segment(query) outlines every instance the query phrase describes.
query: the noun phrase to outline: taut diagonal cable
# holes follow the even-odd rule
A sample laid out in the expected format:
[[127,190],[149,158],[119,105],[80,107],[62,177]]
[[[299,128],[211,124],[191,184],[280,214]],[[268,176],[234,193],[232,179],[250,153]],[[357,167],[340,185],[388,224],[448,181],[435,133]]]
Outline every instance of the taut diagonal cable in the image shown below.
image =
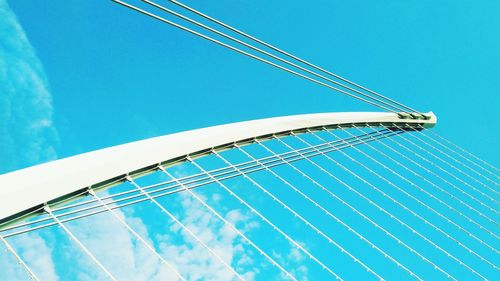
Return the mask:
[[164,213],[176,223],[185,231],[206,249],[214,256],[227,268],[240,280],[246,280],[238,273],[228,264],[214,251],[194,233],[162,205],[148,193],[128,175],[127,179],[132,185],[142,193],[154,204]]
[[116,281],[118,280],[110,273],[110,272],[94,255],[69,229],[58,219],[58,217],[53,214],[49,206],[44,206],[44,210],[64,231],[84,252],[111,280]]
[[338,75],[316,65],[306,60],[300,58],[270,44],[264,41],[252,36],[233,27],[220,21],[201,12],[193,8],[178,1],[172,0],[168,0],[171,2],[187,10],[200,16],[221,26],[230,30],[251,40],[269,48],[275,51],[306,65],[338,79],[350,85],[358,88],[394,104],[403,108],[411,112],[420,114],[422,117],[426,118],[425,114],[418,113],[418,111],[414,109],[389,98],[374,91],[353,82]]
[[479,167],[480,169],[485,171],[495,178],[496,179],[493,179],[487,176],[473,168],[469,165],[453,157],[449,154],[446,154],[450,157],[455,159],[455,161],[459,162],[465,167],[469,170],[473,172],[486,180],[498,186],[498,181],[499,177],[490,172],[491,171],[486,170],[481,166],[476,163],[471,161],[467,158],[463,156],[459,153],[445,145],[440,142],[434,138],[423,132],[426,131],[423,126],[419,125],[420,131],[419,131],[421,135],[447,150],[452,154],[456,155],[468,162],[474,166]]
[[[337,279],[342,280],[340,276],[327,266],[311,253],[300,244],[279,228],[267,218],[263,215],[257,210],[237,195],[229,188],[223,183],[219,179],[213,178],[218,184],[244,205],[249,208],[252,212],[258,216],[264,221],[269,224],[272,228],[283,236],[287,240],[318,264],[325,270]],[[188,157],[188,161],[194,165],[203,172],[208,172],[204,168],[194,161]],[[214,150],[211,151],[215,152]]]
[[[436,132],[430,131],[431,134],[440,139],[446,143],[461,151],[463,153],[469,156],[469,157],[457,152],[457,151],[452,149],[448,146],[440,142],[439,142],[434,138],[432,138],[442,146],[455,154],[459,156],[467,161],[472,164],[493,176],[495,176],[498,180],[500,177],[498,174],[500,171],[499,169],[487,162],[454,143],[438,134]],[[495,173],[489,170],[475,162],[470,159],[471,158],[472,158],[493,170]]]
[[231,36],[225,33],[210,27],[188,17],[180,14],[154,2],[149,0],[141,0],[159,9],[182,19],[205,29],[223,37],[237,43],[249,48],[271,58],[275,59],[288,65],[301,70],[322,79],[348,90],[385,105],[397,111],[401,111],[403,109],[396,106],[386,101],[372,97],[372,96],[367,94],[329,78],[289,61],[245,42]]
[[[398,238],[393,234],[362,213],[351,207],[351,209],[368,221],[387,235],[393,239],[399,244],[406,248],[412,253],[416,255],[424,261],[430,264],[434,268],[445,274],[448,277],[454,279],[445,271],[436,264],[427,258],[407,244]],[[392,218],[396,218],[394,216],[353,187],[331,173],[318,164],[315,164],[315,166],[351,191],[365,200],[371,205],[375,206],[378,209]],[[333,163],[349,173],[353,174],[353,172],[348,169],[337,161],[325,153],[321,152],[321,155]],[[294,134],[295,137],[301,142],[307,145],[310,145],[310,143],[306,141],[299,136]],[[334,193],[327,189],[325,190],[333,197],[337,197]],[[310,161],[315,163],[313,160]]]
[[[290,162],[298,161],[298,152],[301,152],[309,157],[316,155],[310,146],[296,151],[285,152],[285,153],[279,155]],[[208,176],[203,173],[199,173],[186,176],[178,179],[186,184],[190,184],[204,181],[205,184],[211,183]],[[241,170],[247,173],[255,172],[263,169],[265,169],[254,161],[248,161],[237,165]],[[232,177],[235,171],[229,167],[221,168],[212,170],[208,172],[216,177]],[[282,162],[278,157],[269,156],[258,159],[265,164],[270,167],[283,164]],[[366,135],[362,135],[357,138],[347,138],[344,140],[354,145],[359,145],[364,143],[364,140],[372,141],[374,138],[370,138]],[[55,211],[59,211],[95,202],[97,200],[93,199],[71,204],[53,209]],[[314,147],[322,150],[326,149],[330,151],[333,149],[341,149],[348,146],[338,141],[334,141],[330,144],[341,144],[335,148],[330,147],[325,144],[320,144]],[[107,196],[103,196],[102,199],[106,200],[136,192],[134,190],[128,190]],[[381,132],[373,134],[381,138],[389,137],[400,132],[395,132],[386,130],[382,130]],[[162,182],[143,187],[146,190],[173,183],[176,180],[169,180]],[[178,183],[165,188],[153,190],[149,191],[153,194],[156,194],[161,191],[168,190],[174,188],[179,187]],[[114,203],[139,197],[141,195],[134,195],[114,201]],[[15,226],[16,227],[24,226],[24,224],[20,224]],[[36,220],[37,223],[44,220]]]
[[[207,176],[203,173],[198,173],[193,175],[189,175],[178,179],[186,184],[190,184],[207,180]],[[254,161],[248,161],[237,165],[241,170],[249,173],[251,172],[255,172],[263,168]],[[212,170],[208,172],[216,177],[225,176],[229,176],[235,171],[228,167],[221,168]],[[93,199],[75,203],[59,207],[53,209],[53,211],[59,211],[96,202],[96,199]],[[258,159],[263,163],[265,160],[267,166],[280,165],[280,160],[275,157],[270,156]],[[100,197],[105,201],[118,197],[138,191],[133,189],[128,191],[119,192],[106,196]],[[370,138],[366,135],[362,135],[357,138],[346,138],[345,141],[353,141],[355,145],[362,144],[364,139],[371,140],[374,138]],[[296,151],[289,151],[291,152],[286,152],[280,155],[281,156],[289,161],[293,162],[297,155]],[[143,187],[146,190],[173,183],[176,180],[170,180]],[[398,132],[389,131],[384,129],[380,132],[373,134],[381,138],[388,137]],[[155,194],[161,191],[178,187],[180,184],[174,184],[167,188],[163,189],[152,190],[151,192]],[[308,155],[311,154],[312,148],[305,148],[298,151]],[[330,144],[341,144],[338,149],[345,147],[347,146],[339,141],[335,141]],[[324,149],[325,147],[331,150],[326,144],[320,144],[314,148]],[[138,197],[138,195],[135,195],[119,199],[123,201]],[[22,223],[15,226],[18,227],[24,226]],[[37,223],[44,220],[36,220]],[[206,177],[199,178],[204,175]],[[113,201],[116,203],[120,201]]]
[[[383,212],[403,226],[409,229],[413,233],[432,245],[436,248],[445,253],[446,255],[451,256],[447,251],[443,249],[438,245],[406,223],[377,204],[371,200],[364,196],[362,197]],[[410,210],[408,208],[365,179],[344,166],[337,161],[335,161],[330,157],[331,160],[344,170],[370,187],[388,199],[401,207],[406,210]],[[358,161],[344,152],[339,150],[340,153],[356,163],[363,165]],[[449,278],[456,280],[453,276],[437,266],[434,267],[442,272]],[[315,137],[325,143],[325,141],[322,137],[318,136],[315,132],[309,131]],[[325,127],[325,132],[329,132]]]
[[158,258],[171,270],[182,280],[186,280],[173,265],[162,257],[153,247],[122,218],[116,213],[116,211],[111,209],[107,204],[103,202],[99,196],[92,190],[89,190],[89,194],[91,195],[99,201],[108,211],[110,213],[124,226],[140,241]]
[[[317,233],[324,238],[331,244],[338,248],[341,252],[346,254],[350,257],[357,263],[364,268],[369,272],[381,280],[383,279],[380,275],[373,270],[334,240],[327,235],[308,220],[294,210],[270,192],[248,175],[244,175],[247,179],[269,196],[274,200],[281,204],[285,208]],[[266,170],[302,196],[324,212],[327,212],[327,214],[332,214],[326,210],[326,209],[299,190],[292,184],[284,179],[271,169],[266,167]],[[239,150],[252,160],[256,160],[256,158],[242,148],[238,146],[236,146]],[[228,165],[234,165],[227,160],[218,153],[215,154]],[[331,215],[338,223],[342,222],[337,218],[335,216]],[[264,146],[259,140],[255,140],[259,145]],[[284,162],[288,164],[290,163]]]
[[[427,206],[427,209],[431,210],[432,208],[428,206],[417,198],[413,196],[385,177],[376,172],[372,169],[367,166],[346,153],[342,151],[339,151],[351,160],[359,165],[375,176],[392,186],[407,196],[413,199],[418,202],[424,206]],[[418,214],[417,213],[400,202],[396,200],[392,199],[395,203],[412,214],[413,215],[437,231],[441,233],[446,237],[456,242],[461,244],[458,240],[454,238],[450,235],[433,224],[429,221]],[[422,235],[421,237],[426,239],[428,242],[461,265],[473,273],[481,278],[486,279],[485,277],[481,275],[481,274],[458,258],[447,251],[428,238]],[[355,147],[353,149],[361,153],[386,169],[387,166]],[[325,131],[329,134],[338,139],[340,138],[330,131]],[[415,232],[416,234],[419,232]]]
[[[411,153],[411,154],[415,156],[419,159],[427,163],[452,177],[455,176],[451,174],[425,157],[421,155],[412,149],[411,149],[402,143],[398,141],[393,138],[388,138],[390,142],[391,142],[400,147]],[[433,172],[431,173],[448,184],[454,189],[473,200],[475,202],[493,212],[496,212],[496,210],[475,197],[456,185],[452,183],[440,176]],[[498,223],[494,220],[485,215],[484,217],[498,226]]]
[[[482,196],[496,204],[498,204],[498,201],[470,184],[439,165],[422,156],[418,152],[414,152],[415,155],[421,159],[435,167],[471,189],[482,195]],[[408,143],[412,145],[422,151],[432,156],[435,156],[434,154],[428,151],[412,141],[405,137],[398,135],[398,137],[402,139],[404,143]],[[468,195],[474,199],[482,205],[486,207],[496,214],[500,214],[496,209],[475,198],[474,196]],[[393,126],[400,129],[400,130],[404,130],[396,124],[393,124]]]
[[4,244],[9,252],[14,256],[16,260],[21,266],[28,275],[31,280],[38,281],[40,280],[31,269],[27,264],[15,250],[2,235],[0,235],[0,239]]
[[[239,53],[274,67],[289,73],[325,87],[335,91],[378,107],[401,116],[402,116],[401,112],[389,108],[381,104],[379,100],[370,96],[369,99],[378,101],[375,102],[332,86],[331,85],[320,81],[278,64],[272,62],[250,53],[230,45],[206,35],[198,32],[154,14],[127,3],[120,0],[110,0],[116,3],[150,17],[173,26],[187,32],[195,35]],[[426,115],[421,114],[426,118]],[[414,115],[410,113],[413,118]]]
[[[445,156],[450,159],[454,162],[474,172],[476,172],[475,171],[471,169],[466,165],[452,156],[440,149],[426,141],[422,138],[417,135],[424,135],[421,133],[419,134],[413,134],[414,138],[422,143],[427,146],[438,152],[440,154]],[[461,174],[480,185],[486,188],[497,195],[497,197],[500,193],[496,190],[488,185],[485,184],[469,174],[463,170],[459,168],[447,161],[439,157],[440,161],[453,168],[453,170],[457,171]],[[490,180],[490,182],[497,186],[499,184]],[[482,176],[482,174],[478,175]]]
[[233,224],[228,221],[214,209],[210,206],[199,196],[190,189],[184,184],[180,182],[177,178],[173,176],[164,168],[160,166],[160,170],[165,174],[176,181],[182,185],[184,189],[188,191],[195,199],[205,207],[213,214],[220,219],[223,223],[227,225],[241,237],[253,247],[262,255],[267,259],[283,273],[288,277],[295,281],[297,281],[295,277],[292,275],[271,257],[252,241],[242,232],[236,228]]
[[[339,223],[345,227],[359,238],[368,244],[377,251],[383,255],[398,266],[407,272],[413,277],[419,280],[423,280],[413,272],[390,255],[361,234],[352,227],[343,221],[338,218],[320,204],[318,203],[298,189],[293,187],[294,191],[298,193],[315,206]],[[365,219],[367,219],[371,222],[367,217],[342,199],[331,192],[325,187],[310,176],[299,169],[293,164],[288,162],[285,159],[285,163],[302,176],[306,178],[322,190],[326,192],[346,206],[347,206],[352,210],[359,214]],[[305,157],[304,158],[322,171],[326,171],[322,167],[318,165],[315,161],[309,158]],[[280,139],[281,138],[273,138],[288,148],[293,150],[294,148],[290,146]],[[259,142],[260,145],[266,149],[266,150],[274,155],[278,155],[274,151],[269,148],[262,143]],[[286,184],[290,183],[273,171],[273,173],[275,176]]]
[[[474,238],[483,244],[489,246],[493,251],[497,250],[486,243],[449,218],[423,202],[414,196],[409,193],[405,191],[405,194],[447,222],[451,224],[460,230],[464,232],[469,236]],[[426,194],[432,198],[443,204],[449,208],[452,207],[443,201],[435,197],[435,196],[408,179],[408,178],[395,171],[366,153],[360,150],[355,149],[390,172],[417,189]],[[493,267],[497,269],[496,265],[477,253],[454,237],[435,225],[430,225],[435,229],[452,240],[467,251]],[[378,149],[374,147],[370,144],[365,144],[370,148],[377,152],[385,158],[389,159],[409,171],[412,170],[405,166],[400,162]],[[345,132],[350,135],[353,134],[341,128]]]
[[[437,189],[446,194],[451,198],[457,201],[472,211],[476,212],[477,214],[493,223],[497,223],[496,222],[473,207],[468,204],[433,182],[427,179],[426,177],[419,173],[417,173],[410,169],[411,173],[417,176]],[[441,180],[453,186],[453,184],[444,179],[437,174],[407,156],[388,145],[383,142],[379,141],[378,143],[382,145],[403,158],[417,166],[428,173],[429,173]],[[443,201],[442,203],[450,209],[457,213],[471,223],[472,223],[489,234],[493,236],[498,239],[499,237],[492,231],[486,228],[479,223],[473,220],[455,208],[447,204]],[[483,244],[490,248],[496,252],[498,252],[496,249],[488,244]],[[481,239],[479,243],[483,243]],[[355,126],[359,130],[359,128]]]
[[[327,144],[322,144],[312,147],[308,147],[294,151],[286,152],[280,155],[289,162],[295,162],[304,158],[297,153],[301,152],[305,157],[313,157],[321,154],[315,150],[327,153],[348,147],[347,145],[336,145],[339,141],[334,141]],[[86,207],[60,214],[59,217],[64,217],[72,215],[76,216],[60,220],[63,222],[71,221],[108,211],[99,205]],[[169,186],[154,190],[149,190],[151,188],[175,182],[175,180],[168,180],[163,182],[144,187],[150,193],[152,198],[158,198],[179,192],[185,190],[183,189],[170,191],[170,189],[181,186],[179,183]],[[182,181],[190,179],[185,184],[197,183],[188,187],[188,189],[193,189],[210,183],[215,182],[208,174],[203,173],[199,173],[192,176],[188,176],[178,179]],[[106,203],[122,203],[111,207],[112,209],[121,208],[149,200],[148,198],[138,198],[145,196],[141,193],[133,195]],[[240,175],[237,171],[230,167],[228,171],[226,167],[207,172],[220,180],[224,180],[236,177]],[[255,161],[248,161],[237,165],[243,173],[252,173],[265,169],[260,164],[256,164]],[[55,221],[4,235],[4,237],[9,237],[29,232],[57,224]],[[27,226],[50,220],[50,218],[42,218],[35,220],[3,228],[0,233],[5,231]],[[271,156],[260,158],[261,162],[266,164],[270,168],[284,164],[281,160]],[[360,136],[361,141],[348,138],[344,140],[351,145],[360,145],[364,143],[374,141],[364,136]],[[386,138],[403,132],[399,131],[395,131],[382,130],[375,138]],[[52,209],[54,212],[86,204],[87,201]],[[118,193],[108,197],[103,197],[103,200],[112,199],[114,195],[127,194],[132,191]],[[95,203],[96,199],[92,199],[87,202]],[[191,179],[194,177],[202,177],[198,179]],[[80,215],[75,215],[82,212],[87,212]],[[100,207],[102,209],[93,210]]]

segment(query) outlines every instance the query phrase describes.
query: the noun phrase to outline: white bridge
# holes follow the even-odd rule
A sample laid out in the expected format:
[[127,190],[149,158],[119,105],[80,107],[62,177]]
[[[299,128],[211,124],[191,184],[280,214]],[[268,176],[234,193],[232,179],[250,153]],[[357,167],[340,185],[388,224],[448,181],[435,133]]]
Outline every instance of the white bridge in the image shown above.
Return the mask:
[[[272,118],[210,127],[145,140],[100,150],[39,165],[0,176],[0,234],[4,243],[34,280],[39,278],[9,243],[9,239],[58,226],[81,251],[97,264],[104,275],[99,278],[121,279],[116,270],[100,260],[101,251],[89,247],[69,225],[77,221],[110,214],[178,279],[193,279],[187,269],[176,263],[176,257],[162,254],[157,241],[145,237],[129,223],[120,210],[139,206],[148,201],[164,213],[156,219],[173,222],[190,235],[195,242],[236,279],[245,280],[245,275],[233,265],[239,261],[225,258],[171,210],[170,206],[160,201],[163,197],[174,197],[184,193],[190,196],[235,233],[248,249],[261,255],[264,261],[275,267],[284,279],[301,279],[294,270],[278,260],[272,250],[252,240],[250,231],[228,220],[227,215],[207,199],[208,194],[217,194],[226,200],[231,197],[274,233],[266,232],[269,238],[284,240],[322,270],[324,275],[341,279],[356,276],[372,276],[383,279],[387,271],[398,270],[410,277],[421,279],[432,276],[455,279],[452,269],[463,268],[472,277],[487,278],[496,272],[496,223],[494,219],[496,212],[495,170],[488,175],[477,170],[480,165],[449,147],[442,140],[424,133],[437,122],[432,112],[427,119],[402,119],[394,113],[325,113]],[[296,237],[300,235],[288,227],[296,220],[315,234],[317,241],[300,242]],[[309,248],[325,242],[327,246],[340,252],[327,258],[320,257]],[[294,193],[307,208],[317,208],[324,216],[319,220],[299,205],[287,202],[291,197],[285,192]],[[271,204],[279,205],[286,223],[269,218],[269,211],[277,212]],[[375,243],[383,233],[385,239],[397,243],[398,248],[384,249],[385,243]],[[259,191],[264,203],[250,203],[248,195]],[[176,177],[172,171],[188,164],[193,170]],[[442,236],[457,246],[466,256],[443,245]],[[358,229],[354,217],[364,220],[373,230]],[[349,239],[359,239],[362,256],[348,243]],[[331,223],[348,232],[342,235],[327,230]],[[485,264],[487,274],[480,272],[475,264],[467,263],[469,259]],[[426,254],[436,250],[449,264],[440,263],[439,256]],[[282,184],[268,186],[266,177],[273,178]],[[399,236],[401,229],[411,232],[414,237]],[[303,179],[293,180],[288,177],[293,172]],[[336,211],[339,207],[345,207],[351,214]],[[386,225],[385,220],[393,220],[397,227]],[[434,234],[420,228],[422,223],[431,229]],[[350,262],[349,275],[341,270]],[[415,247],[413,239],[420,240],[423,246]],[[377,256],[386,260],[373,262],[372,258]],[[343,164],[341,158],[347,158],[351,164]],[[401,213],[391,211],[394,207],[401,208]],[[326,197],[330,204],[319,203]],[[284,174],[282,167],[288,167],[289,171]],[[330,180],[323,183],[325,175]],[[235,179],[242,180],[234,186]]]
[[223,125],[172,134],[99,150],[0,175],[0,246],[8,251],[0,256],[0,276],[14,276],[18,279],[51,280],[47,271],[56,270],[62,280],[369,280],[373,279],[460,280],[499,279],[498,169],[434,132],[436,117],[432,112],[422,113],[256,38],[178,1],[171,0],[162,5],[149,0],[131,1],[112,0],[117,4],[148,17],[160,24],[166,24],[297,77],[379,108],[386,112],[323,113],[270,118]]

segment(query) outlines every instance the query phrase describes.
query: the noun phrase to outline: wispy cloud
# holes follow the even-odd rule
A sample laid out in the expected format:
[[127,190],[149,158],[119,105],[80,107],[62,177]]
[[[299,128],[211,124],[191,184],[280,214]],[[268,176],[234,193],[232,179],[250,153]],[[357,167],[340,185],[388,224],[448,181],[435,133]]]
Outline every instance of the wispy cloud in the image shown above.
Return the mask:
[[[26,166],[57,158],[56,150],[54,146],[58,141],[57,131],[53,124],[53,105],[48,83],[43,67],[19,22],[5,0],[0,0],[0,174]],[[120,280],[176,280],[176,275],[166,267],[124,227],[109,214],[94,217],[90,220],[74,222],[70,226],[85,245],[89,247],[101,261]],[[153,233],[140,217],[120,211],[116,212],[123,218],[151,244],[154,244],[162,256],[173,262],[183,276],[190,280],[232,280],[233,276],[229,270],[186,232],[165,216],[166,233]],[[233,230],[218,219],[187,193],[181,195],[181,204],[174,211],[191,230],[248,280],[253,280],[262,267],[262,261],[245,251],[242,241]],[[77,266],[74,277],[78,280],[99,280],[105,278],[92,261],[68,240],[64,241],[57,235],[39,235],[35,233],[11,239],[16,249],[41,280],[59,280],[66,276],[58,270],[67,270],[65,265],[57,264],[70,256],[72,266]],[[0,251],[0,280],[25,280],[27,275],[8,252]],[[260,227],[249,211],[235,210],[226,210],[225,216],[227,220],[236,225],[245,232]],[[303,256],[292,250],[287,257],[280,257],[284,264],[295,267],[303,261]],[[307,271],[306,267],[298,267],[295,273],[305,279]],[[209,199],[215,204],[222,199],[215,193]],[[64,254],[63,258],[57,255],[56,250]]]
[[[24,260],[28,263],[31,269],[37,276],[41,280],[59,280],[52,257],[52,250],[50,245],[39,235],[35,233],[31,233],[10,239],[10,243],[14,245],[17,253],[21,255]],[[18,264],[13,255],[6,251],[0,251],[0,280],[25,280],[28,276],[22,267]],[[4,247],[1,243],[0,250]]]
[[[182,207],[184,222],[189,229],[190,229],[224,259],[226,263],[231,264],[243,276],[248,280],[253,280],[254,264],[254,260],[244,252],[241,246],[242,241],[234,231],[228,226],[223,224],[219,219],[214,216],[190,195],[186,193],[183,196]],[[174,243],[168,236],[164,236],[160,241],[160,245],[164,253],[168,256],[175,257],[178,264],[188,276],[190,280],[232,280],[233,276],[229,270],[209,253],[204,247],[192,239],[187,232],[181,230],[178,225],[172,224],[171,229],[171,233],[181,232],[183,239],[186,243]],[[259,227],[257,223],[251,219],[250,215],[244,213],[239,210],[230,210],[225,214],[225,218],[234,225],[244,226],[243,232],[249,231],[253,228]]]
[[[159,260],[114,217],[110,214],[106,214],[71,224],[70,228],[77,236],[118,280],[176,280],[175,274],[164,267]],[[77,246],[72,243],[72,256],[82,256],[78,260],[77,264],[80,273],[79,280],[97,280],[106,279],[106,277],[89,258],[85,256]],[[153,244],[141,219],[132,217],[126,217],[122,211],[118,210],[114,212],[119,215],[122,219],[126,219],[129,225],[151,244]]]
[[[93,217],[92,220],[72,223],[71,228],[80,239],[119,280],[176,280],[175,274],[110,214]],[[158,252],[167,260],[172,263],[181,274],[188,280],[233,280],[234,276],[226,267],[177,224],[165,215],[157,219],[164,221],[166,233],[151,232],[140,217],[124,213],[118,209],[117,214],[126,220],[128,224],[152,245],[156,247]],[[222,257],[226,263],[230,264],[248,280],[253,280],[256,270],[252,257],[245,253],[240,240],[234,231],[222,223],[200,204],[186,193],[182,197],[181,208],[174,210],[177,215],[185,225]],[[227,220],[235,224],[244,225],[247,231],[259,226],[239,210],[231,210],[225,215]],[[98,271],[83,271],[79,277],[80,280],[94,280],[103,277]],[[78,259],[79,268],[86,269],[96,268],[89,259]]]
[[[54,146],[58,138],[57,132],[53,124],[53,112],[52,99],[43,67],[19,22],[5,0],[0,0],[0,174],[26,166],[57,158]],[[113,217],[108,214],[88,221],[77,222],[70,225],[80,239],[109,269],[120,280],[175,280],[176,276]],[[169,234],[156,234],[153,239],[142,219],[129,214],[125,215],[122,211],[116,211],[137,231],[152,244],[156,246],[162,255],[173,262],[180,272],[190,280],[233,280],[231,272],[196,241],[166,217],[165,221]],[[78,265],[76,278],[80,280],[98,280],[106,278],[89,259],[71,241],[62,239],[61,233],[54,229],[54,235],[45,235],[29,234],[11,240],[22,257],[42,280],[58,280],[63,277],[58,276],[61,265],[55,266],[55,263],[64,261],[64,257],[59,257],[55,254],[57,247],[64,247],[64,256],[71,256],[72,264]],[[253,259],[245,253],[236,234],[190,197],[184,196],[180,209],[173,212],[181,214],[186,225],[217,252],[227,263],[232,264],[249,280],[253,280]],[[1,266],[10,270],[0,270],[1,280],[21,280],[28,277],[12,256],[2,250],[0,257]],[[227,213],[227,219],[236,224],[244,222],[247,228],[255,227],[256,223],[251,223],[246,215],[237,210],[233,210]],[[174,234],[182,239],[173,239]]]
[[46,76],[43,67],[19,22],[5,0],[0,0],[0,174],[9,171],[56,158],[57,156],[54,146],[58,139],[58,135],[53,123],[53,111],[52,100]]
[[[53,145],[58,139],[56,130],[52,124],[52,117],[53,111],[51,95],[48,89],[47,79],[42,66],[35,52],[17,19],[5,0],[0,0],[0,174],[25,166],[56,158],[56,152]],[[38,234],[29,234],[13,240],[17,251],[28,261],[33,269],[42,280],[58,280],[51,255],[51,249]],[[0,256],[0,262],[2,269],[0,273],[0,280],[22,280],[27,276],[7,252],[1,251]]]

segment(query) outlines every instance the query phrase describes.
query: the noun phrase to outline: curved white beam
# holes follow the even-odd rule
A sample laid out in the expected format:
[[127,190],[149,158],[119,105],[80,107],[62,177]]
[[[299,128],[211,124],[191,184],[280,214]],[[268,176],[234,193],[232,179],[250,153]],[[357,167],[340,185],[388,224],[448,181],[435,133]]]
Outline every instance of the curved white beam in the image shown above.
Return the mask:
[[5,174],[0,176],[0,221],[6,218],[47,202],[82,189],[131,172],[199,151],[256,137],[314,127],[355,123],[393,123],[419,123],[429,127],[433,126],[436,122],[436,117],[430,112],[431,119],[427,120],[401,119],[394,113],[362,113],[327,113],[300,115],[263,119],[216,126],[177,133],[116,146],[42,164]]

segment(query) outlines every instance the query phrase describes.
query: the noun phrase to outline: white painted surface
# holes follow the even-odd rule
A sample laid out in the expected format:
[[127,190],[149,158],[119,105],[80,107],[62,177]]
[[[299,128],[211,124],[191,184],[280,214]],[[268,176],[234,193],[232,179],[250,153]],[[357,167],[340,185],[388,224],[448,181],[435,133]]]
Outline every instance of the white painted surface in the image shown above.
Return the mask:
[[[402,122],[394,113],[370,113],[366,112],[356,113],[327,113],[300,115],[263,119],[216,126],[167,135],[116,146],[42,164],[5,174],[0,175],[0,219],[7,217],[54,199],[89,186],[136,170],[205,149],[254,137],[292,130],[321,126],[361,122]],[[436,117],[430,112],[431,120],[418,120],[404,119],[408,123],[425,123],[431,125],[436,124]]]

